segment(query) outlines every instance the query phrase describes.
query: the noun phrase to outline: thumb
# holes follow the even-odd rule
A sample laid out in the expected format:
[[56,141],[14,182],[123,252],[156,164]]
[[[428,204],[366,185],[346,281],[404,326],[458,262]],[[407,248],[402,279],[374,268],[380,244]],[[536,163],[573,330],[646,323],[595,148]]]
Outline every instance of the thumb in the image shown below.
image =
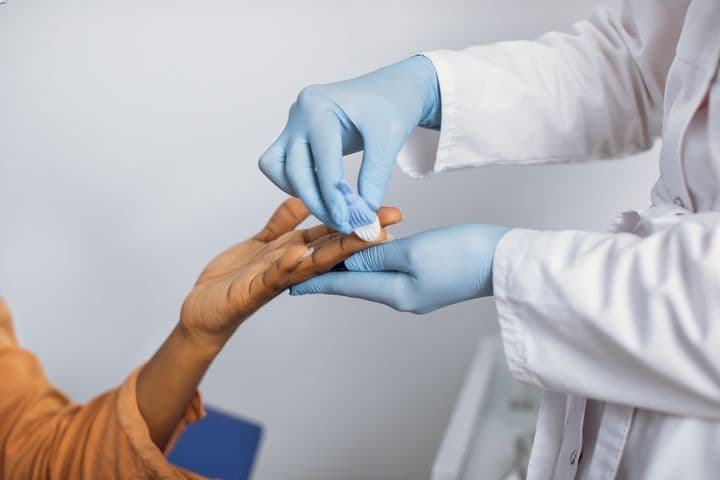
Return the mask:
[[337,295],[368,300],[374,302],[384,304],[396,309],[400,309],[402,297],[408,286],[408,275],[395,272],[331,272],[316,277],[291,287],[290,294],[294,296],[312,294],[322,294]]
[[409,242],[405,239],[401,239],[369,247],[354,254],[344,261],[345,267],[349,270],[359,272],[370,272],[387,271],[408,272],[409,270],[407,249],[409,248]]
[[284,137],[281,135],[260,157],[258,161],[258,165],[263,174],[275,184],[279,188],[291,196],[296,196],[296,192],[292,187],[285,173],[285,168],[286,154],[284,144]]

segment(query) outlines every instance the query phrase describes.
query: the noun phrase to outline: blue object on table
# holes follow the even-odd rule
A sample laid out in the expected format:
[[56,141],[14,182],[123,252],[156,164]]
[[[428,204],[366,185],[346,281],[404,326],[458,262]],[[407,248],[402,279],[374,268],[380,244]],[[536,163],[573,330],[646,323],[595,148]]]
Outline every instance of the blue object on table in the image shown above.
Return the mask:
[[258,425],[222,412],[214,408],[206,407],[207,416],[198,422],[187,427],[168,456],[171,463],[204,476],[225,480],[242,480],[249,479],[262,435],[262,428]]

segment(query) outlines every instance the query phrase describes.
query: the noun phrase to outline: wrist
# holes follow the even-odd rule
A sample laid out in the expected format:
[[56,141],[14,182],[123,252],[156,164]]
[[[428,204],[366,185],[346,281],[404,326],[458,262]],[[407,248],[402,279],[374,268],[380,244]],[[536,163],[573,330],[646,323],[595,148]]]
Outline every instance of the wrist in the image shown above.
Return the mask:
[[439,129],[441,125],[441,98],[439,82],[436,70],[432,61],[427,57],[421,54],[411,57],[408,61],[413,61],[420,83],[422,93],[423,108],[420,120],[418,124],[419,126],[432,129]]
[[230,336],[208,333],[186,325],[181,320],[170,335],[176,338],[177,342],[183,345],[185,351],[191,352],[198,358],[210,361],[216,357],[222,349]]
[[494,296],[494,273],[495,255],[497,251],[497,247],[503,237],[512,228],[504,226],[494,226],[494,236],[492,249],[490,253],[490,263],[489,278],[487,283],[488,287],[488,291],[486,296]]

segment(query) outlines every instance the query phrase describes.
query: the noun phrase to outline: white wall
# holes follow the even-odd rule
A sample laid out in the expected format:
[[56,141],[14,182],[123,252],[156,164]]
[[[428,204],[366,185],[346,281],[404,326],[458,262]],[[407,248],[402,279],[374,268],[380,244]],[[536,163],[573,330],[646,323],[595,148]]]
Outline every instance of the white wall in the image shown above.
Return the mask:
[[[463,46],[497,39],[530,38],[549,28],[568,28],[571,19],[588,14],[595,1],[345,1],[296,2],[285,0],[247,2],[179,0],[132,1],[102,0],[11,0],[0,8],[0,290],[13,307],[21,341],[39,354],[52,380],[80,401],[117,384],[155,349],[177,320],[180,303],[205,262],[221,249],[257,230],[283,196],[256,169],[256,158],[281,130],[289,103],[303,85],[352,76],[427,48]],[[350,299],[282,296],[241,327],[202,385],[206,401],[263,423],[266,432],[256,479],[417,479],[427,477],[466,366],[479,334],[495,329],[492,301],[474,301],[419,318]],[[407,220],[395,233],[406,234],[440,224],[460,222],[494,222],[541,228],[603,228],[616,211],[646,205],[656,170],[654,153],[622,162],[572,166],[498,168],[450,173],[418,183],[396,174],[386,200],[403,208]]]

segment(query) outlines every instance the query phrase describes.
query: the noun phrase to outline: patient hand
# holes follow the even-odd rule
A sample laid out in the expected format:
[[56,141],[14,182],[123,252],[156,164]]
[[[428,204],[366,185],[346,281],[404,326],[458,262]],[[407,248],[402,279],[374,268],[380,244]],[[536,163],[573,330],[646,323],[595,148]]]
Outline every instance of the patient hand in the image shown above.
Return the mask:
[[[354,253],[371,245],[352,235],[344,235],[321,225],[308,229],[295,229],[308,215],[308,211],[299,199],[293,198],[284,202],[274,213],[263,230],[252,238],[230,248],[211,261],[200,276],[195,286],[186,299],[182,308],[181,325],[192,338],[212,348],[220,348],[244,320],[263,305],[290,286],[328,271]],[[401,213],[397,208],[384,207],[379,209],[378,216],[383,227],[401,221]],[[386,240],[384,228],[376,244]]]

